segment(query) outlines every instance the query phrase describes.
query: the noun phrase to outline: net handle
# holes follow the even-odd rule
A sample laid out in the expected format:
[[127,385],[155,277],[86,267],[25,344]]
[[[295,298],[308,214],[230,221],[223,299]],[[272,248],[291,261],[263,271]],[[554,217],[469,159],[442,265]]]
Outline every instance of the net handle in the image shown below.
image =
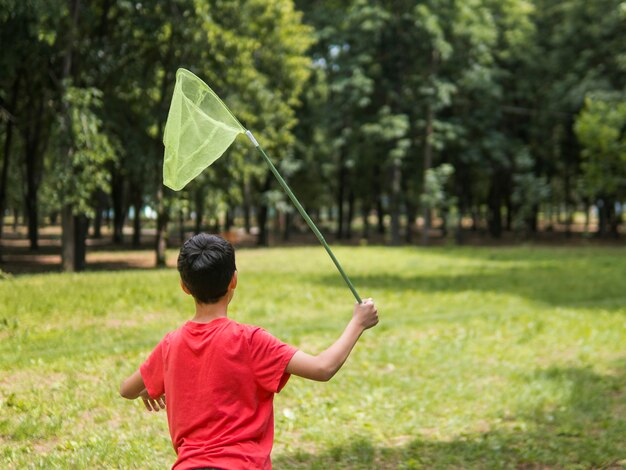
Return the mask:
[[291,190],[263,149],[249,130],[246,130],[246,135],[264,158],[272,172],[299,212],[325,249],[351,291],[358,303],[362,303],[362,300],[339,262],[333,253],[325,239]]

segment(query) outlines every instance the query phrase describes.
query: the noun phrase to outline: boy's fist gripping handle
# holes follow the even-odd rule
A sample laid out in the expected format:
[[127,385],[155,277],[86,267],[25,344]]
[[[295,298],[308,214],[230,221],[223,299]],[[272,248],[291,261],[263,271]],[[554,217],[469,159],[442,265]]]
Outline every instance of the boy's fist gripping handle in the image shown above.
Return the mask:
[[370,328],[374,326],[379,322],[378,313],[375,305],[373,299],[368,298],[359,303],[355,304],[353,314],[353,318],[357,323],[360,326],[365,330]]

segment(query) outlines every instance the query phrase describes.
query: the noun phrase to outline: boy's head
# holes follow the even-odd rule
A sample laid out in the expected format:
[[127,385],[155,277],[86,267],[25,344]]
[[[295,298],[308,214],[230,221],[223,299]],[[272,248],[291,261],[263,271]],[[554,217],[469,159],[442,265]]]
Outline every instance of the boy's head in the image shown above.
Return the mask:
[[178,269],[183,284],[198,303],[217,303],[228,291],[229,286],[236,270],[234,249],[232,245],[221,237],[204,233],[200,233],[187,240],[182,246],[178,259]]

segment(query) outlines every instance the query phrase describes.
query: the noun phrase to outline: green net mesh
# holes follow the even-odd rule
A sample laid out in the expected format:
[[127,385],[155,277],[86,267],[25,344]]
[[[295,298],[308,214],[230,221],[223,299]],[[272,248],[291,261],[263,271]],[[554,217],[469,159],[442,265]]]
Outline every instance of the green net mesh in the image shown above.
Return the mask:
[[163,179],[164,184],[174,190],[180,190],[222,155],[240,133],[246,133],[244,128],[215,93],[199,78],[187,70],[181,68],[177,71],[175,87],[163,137],[165,148]]

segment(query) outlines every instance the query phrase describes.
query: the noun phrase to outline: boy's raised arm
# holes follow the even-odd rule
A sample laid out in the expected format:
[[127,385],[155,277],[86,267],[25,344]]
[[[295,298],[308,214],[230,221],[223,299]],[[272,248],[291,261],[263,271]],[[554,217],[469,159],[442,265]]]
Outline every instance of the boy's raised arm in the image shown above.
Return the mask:
[[344,363],[364,330],[371,328],[378,323],[378,313],[372,299],[366,299],[360,304],[355,304],[353,316],[338,340],[326,350],[316,356],[310,355],[301,351],[297,351],[286,367],[286,372],[295,375],[305,378],[318,381],[327,381],[331,379]]

